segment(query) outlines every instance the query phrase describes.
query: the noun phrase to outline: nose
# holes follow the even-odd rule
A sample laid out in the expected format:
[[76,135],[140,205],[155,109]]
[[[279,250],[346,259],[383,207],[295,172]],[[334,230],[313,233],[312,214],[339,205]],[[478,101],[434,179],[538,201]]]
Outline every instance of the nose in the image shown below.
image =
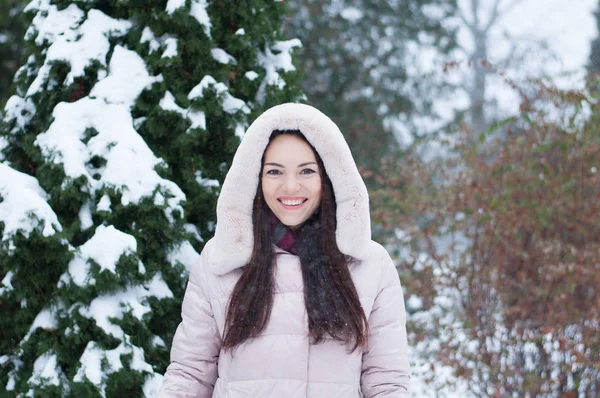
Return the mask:
[[300,190],[300,183],[298,178],[295,174],[291,173],[289,173],[285,178],[283,184],[283,188],[284,192],[291,193],[296,192]]

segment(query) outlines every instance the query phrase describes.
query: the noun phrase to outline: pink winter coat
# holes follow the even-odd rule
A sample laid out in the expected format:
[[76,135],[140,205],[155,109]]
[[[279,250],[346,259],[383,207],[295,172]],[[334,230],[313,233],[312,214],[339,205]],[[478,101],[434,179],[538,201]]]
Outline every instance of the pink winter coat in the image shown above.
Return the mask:
[[[410,372],[405,324],[406,316],[402,290],[396,269],[387,251],[380,245],[371,241],[367,192],[343,137],[333,122],[310,105],[287,104],[272,108],[259,117],[249,128],[238,150],[222,188],[217,209],[217,227],[214,238],[206,244],[199,261],[192,269],[182,308],[182,321],[177,330],[171,350],[171,364],[168,368],[158,397],[244,398],[301,398],[409,397]],[[261,156],[267,144],[270,133],[276,129],[299,129],[320,154],[335,192],[338,224],[336,232],[338,246],[341,251],[359,260],[350,270],[369,324],[368,348],[349,353],[347,347],[331,339],[316,345],[310,343],[299,258],[276,247],[275,290],[274,304],[268,325],[260,335],[240,345],[233,353],[220,351],[229,297],[252,251],[252,201],[257,188]]]

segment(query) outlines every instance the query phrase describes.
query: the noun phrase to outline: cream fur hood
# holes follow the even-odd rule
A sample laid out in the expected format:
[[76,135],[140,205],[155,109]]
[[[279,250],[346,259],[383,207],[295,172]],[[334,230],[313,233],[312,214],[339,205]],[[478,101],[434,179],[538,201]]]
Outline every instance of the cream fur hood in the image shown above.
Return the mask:
[[367,189],[360,175],[344,137],[335,123],[320,111],[309,105],[294,103],[288,103],[273,107],[262,114],[251,124],[241,142],[225,180],[217,204],[217,224],[212,244],[214,248],[213,253],[223,253],[223,255],[213,256],[208,265],[214,274],[223,275],[246,264],[250,259],[253,247],[252,209],[254,197],[258,186],[262,155],[266,148],[273,130],[300,130],[322,158],[326,172],[332,183],[337,205],[337,225],[336,236],[338,246],[342,253],[361,259],[367,255],[366,250],[371,240],[369,206]]

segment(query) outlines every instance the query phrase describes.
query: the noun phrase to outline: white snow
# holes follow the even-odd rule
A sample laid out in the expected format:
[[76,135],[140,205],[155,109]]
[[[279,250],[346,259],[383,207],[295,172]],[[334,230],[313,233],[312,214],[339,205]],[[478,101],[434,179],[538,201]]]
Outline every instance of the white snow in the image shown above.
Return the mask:
[[213,59],[222,64],[230,64],[235,65],[238,63],[237,62],[233,56],[229,54],[224,50],[220,48],[214,48],[212,49],[211,50],[211,55]]
[[0,283],[0,296],[4,295],[7,292],[13,291],[14,289],[11,282],[12,282],[13,273],[12,271],[8,271]]
[[176,57],[178,54],[178,40],[175,38],[169,37],[164,40],[164,44],[166,45],[166,49],[165,50],[161,56],[161,58],[167,58]]
[[16,95],[12,95],[8,100],[5,106],[5,113],[4,120],[7,122],[15,121],[15,127],[13,128],[13,132],[17,129],[25,129],[25,127],[37,109],[30,98],[24,99]]
[[106,194],[101,197],[101,198],[96,207],[97,210],[100,211],[112,212],[111,205],[110,197]]
[[80,366],[74,378],[74,382],[83,382],[86,378],[100,389],[102,395],[104,396],[105,382],[107,381],[102,377],[118,371],[124,367],[121,361],[121,355],[131,355],[132,359],[129,365],[131,369],[152,374],[153,374],[152,366],[144,360],[144,352],[141,348],[131,345],[128,341],[122,343],[114,349],[110,350],[105,350],[98,346],[94,341],[88,343],[83,354],[80,359]]
[[242,139],[245,134],[246,130],[247,130],[247,126],[243,124],[237,124],[235,128],[235,135]]
[[186,114],[186,117],[188,117],[192,123],[190,127],[190,129],[196,128],[200,128],[204,130],[206,129],[206,119],[205,114],[204,112],[193,109],[189,109]]
[[235,35],[239,35],[241,36],[245,35],[245,29],[241,28],[239,29],[235,32]]
[[93,204],[91,201],[87,201],[86,203],[82,205],[78,214],[81,225],[81,230],[86,230],[91,227],[93,226],[92,209]]
[[26,335],[22,340],[22,343],[27,341],[33,332],[35,332],[38,328],[45,329],[56,329],[58,325],[57,320],[57,308],[52,307],[41,310],[43,311],[39,312]]
[[294,71],[295,68],[292,62],[292,57],[291,53],[294,48],[303,46],[298,39],[291,39],[293,40],[281,41],[278,42],[270,48],[266,47],[264,52],[259,52],[258,59],[258,63],[266,70],[266,76],[258,90],[257,98],[260,103],[263,103],[267,85],[277,86],[280,90],[285,87],[285,82],[278,72],[280,70],[286,72]]
[[83,11],[73,4],[64,9],[59,11],[57,7],[46,2],[43,8],[47,11],[47,14],[38,12],[34,18],[30,27],[26,33],[26,38],[31,39],[35,35],[35,43],[39,46],[43,45],[46,40],[52,44],[58,37],[63,35],[66,29],[71,30],[75,29],[79,26],[85,15]]
[[158,373],[155,373],[150,376],[146,378],[143,388],[144,396],[147,397],[155,397],[158,393],[158,392],[161,387],[163,380],[164,376]]
[[[176,184],[159,176],[154,168],[163,161],[156,158],[143,139],[134,129],[128,104],[111,104],[101,100],[85,98],[73,103],[60,103],[54,108],[53,115],[54,121],[46,132],[39,135],[34,143],[40,147],[44,156],[55,163],[63,164],[66,177],[75,178],[84,175],[92,192],[104,187],[115,189],[123,194],[120,202],[124,205],[135,204],[145,197],[153,197],[155,188],[159,186],[163,194],[168,193],[168,208],[165,215],[170,219],[172,210],[183,211],[179,203],[185,199],[185,195]],[[87,128],[93,128],[99,133],[90,139],[86,146],[82,141]],[[90,162],[95,156],[106,160],[105,166],[95,169]]]
[[168,0],[166,7],[166,12],[170,15],[172,15],[174,11],[185,6],[186,1],[184,0]]
[[223,100],[223,109],[227,112],[232,114],[241,111],[246,114],[250,114],[250,109],[243,100],[234,97],[229,93],[228,88],[223,82],[217,82],[211,75],[206,75],[201,81],[201,82],[192,89],[188,95],[188,99],[192,100],[203,97],[203,91],[208,88],[212,88]]
[[244,76],[248,79],[252,81],[259,77],[258,73],[254,71],[247,71]]
[[[68,265],[68,273],[72,282],[79,286],[84,286],[87,284],[94,284],[95,282],[90,275],[90,267],[89,260],[92,260],[101,267],[99,272],[109,271],[116,274],[116,264],[123,255],[135,254],[137,250],[137,242],[133,236],[118,230],[113,226],[107,226],[101,225],[96,228],[95,234],[86,242],[78,248],[75,256]],[[139,264],[140,273],[145,273],[145,269],[141,261]],[[66,283],[69,279],[65,274],[61,278],[61,283]]]
[[152,339],[152,345],[155,347],[166,347],[166,344],[162,338],[156,335],[154,335]]
[[205,0],[191,0],[191,4],[190,15],[196,19],[202,26],[203,30],[208,37],[211,37],[211,24],[206,8],[208,6],[208,2]]
[[144,89],[154,83],[163,81],[161,75],[154,77],[149,75],[144,60],[135,52],[127,49],[119,45],[116,45],[110,61],[108,76],[97,83],[90,92],[90,97],[114,104],[124,104],[127,108],[131,108],[134,104],[136,99]]
[[160,48],[160,44],[152,31],[149,27],[145,27],[142,32],[141,38],[140,39],[140,43],[144,43],[149,42],[149,53],[151,54]]
[[195,173],[195,178],[197,183],[207,188],[214,187],[218,187],[220,186],[220,182],[218,180],[205,178],[202,176],[202,172],[198,169]]
[[0,197],[4,200],[0,201],[0,221],[4,223],[4,229],[2,241],[6,241],[19,232],[28,237],[36,228],[40,228],[43,236],[48,237],[62,230],[61,226],[56,215],[47,202],[49,196],[40,186],[37,179],[26,174],[19,172],[0,162]]
[[159,103],[159,106],[163,109],[169,111],[173,111],[178,113],[184,115],[186,114],[186,110],[182,108],[178,105],[176,104],[175,99],[171,92],[167,90],[164,96]]
[[160,107],[166,110],[173,111],[178,113],[184,117],[188,118],[192,123],[189,129],[199,128],[206,129],[206,118],[204,112],[193,109],[192,108],[186,109],[181,108],[180,106],[176,104],[174,96],[169,92],[171,91],[166,91],[164,96],[161,100],[159,104]]
[[[56,61],[65,61],[69,63],[71,69],[64,81],[58,83],[67,85],[71,84],[75,78],[84,75],[84,69],[95,61],[106,66],[106,55],[109,50],[109,37],[119,36],[125,34],[132,24],[128,21],[116,20],[95,9],[90,10],[85,21],[79,26],[75,23],[73,15],[80,15],[78,9],[74,4],[66,9],[59,12],[55,6],[51,6],[47,17],[43,17],[43,13],[38,13],[30,29],[40,32],[35,40],[42,40],[47,39],[51,44],[47,50],[44,64],[40,69],[38,75],[27,91],[27,96],[31,96],[40,90],[48,79],[52,63]],[[70,25],[54,26],[54,20],[64,20],[71,21]]]
[[184,241],[179,247],[172,249],[169,253],[167,258],[170,264],[175,265],[178,263],[180,263],[185,266],[189,273],[192,267],[198,263],[200,256],[193,247],[189,241]]
[[[29,378],[28,383],[34,386],[43,384],[46,385],[51,385],[60,386],[60,377],[62,373],[58,365],[56,354],[53,350],[50,350],[38,357],[34,363],[33,372],[32,376]],[[33,396],[33,389],[29,391],[31,395],[27,396]]]
[[204,242],[204,240],[201,235],[198,229],[195,225],[190,223],[186,223],[185,225],[184,223],[184,230],[185,228],[186,232],[191,233],[194,237],[196,239],[201,242]]
[[147,287],[141,286],[132,286],[118,292],[107,295],[98,296],[87,306],[75,305],[70,311],[77,309],[80,315],[95,320],[98,327],[102,329],[108,334],[123,341],[127,338],[123,330],[117,325],[111,322],[111,318],[121,319],[125,312],[131,311],[132,315],[139,319],[152,309],[147,305],[146,300],[150,296],[160,298],[173,297],[172,293],[158,272],[151,281],[147,283]]
[[5,160],[4,153],[3,155],[3,150],[8,147],[8,141],[6,137],[2,136],[0,136],[0,163],[3,163]]

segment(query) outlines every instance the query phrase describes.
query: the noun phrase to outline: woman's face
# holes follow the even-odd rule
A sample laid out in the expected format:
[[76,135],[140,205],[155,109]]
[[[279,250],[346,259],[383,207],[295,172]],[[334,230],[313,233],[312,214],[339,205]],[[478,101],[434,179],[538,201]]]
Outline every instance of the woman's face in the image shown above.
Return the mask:
[[315,211],[319,205],[321,198],[321,178],[315,156],[310,146],[300,138],[294,135],[282,134],[271,141],[265,153],[262,176],[262,192],[268,206],[280,221],[288,227],[298,226],[308,219]]

